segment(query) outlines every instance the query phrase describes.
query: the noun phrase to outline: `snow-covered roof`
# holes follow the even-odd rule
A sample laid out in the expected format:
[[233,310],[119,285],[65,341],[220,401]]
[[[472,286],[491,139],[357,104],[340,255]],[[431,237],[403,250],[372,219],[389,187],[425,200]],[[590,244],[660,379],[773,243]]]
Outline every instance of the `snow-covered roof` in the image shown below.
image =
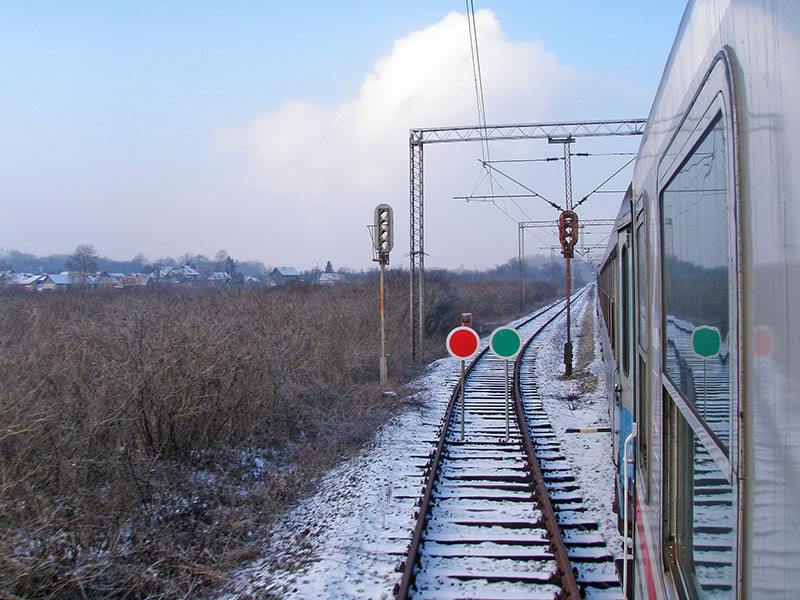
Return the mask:
[[61,273],[59,274],[52,274],[46,275],[54,284],[59,285],[68,285],[72,283],[70,275]]
[[334,272],[332,273],[324,273],[320,274],[319,279],[319,283],[323,284],[341,282],[346,280],[343,274]]
[[230,275],[225,272],[213,272],[208,278],[209,280],[214,281],[226,281],[231,279]]
[[44,275],[27,275],[23,280],[19,282],[23,285],[34,285],[43,282],[46,276]]
[[16,284],[21,284],[28,278],[33,275],[29,273],[19,273],[11,271],[6,275],[9,282]]
[[273,271],[273,275],[277,271],[281,275],[285,277],[299,277],[299,273],[295,268],[291,267],[276,267]]

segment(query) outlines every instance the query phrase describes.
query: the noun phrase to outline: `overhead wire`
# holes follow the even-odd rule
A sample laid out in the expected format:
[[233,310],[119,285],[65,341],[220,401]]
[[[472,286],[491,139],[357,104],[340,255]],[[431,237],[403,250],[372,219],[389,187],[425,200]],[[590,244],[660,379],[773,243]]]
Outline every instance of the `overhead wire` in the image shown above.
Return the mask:
[[[501,183],[498,180],[497,183],[501,190],[512,200],[519,211],[526,217],[528,221],[534,221],[519,205],[503,187]],[[548,245],[548,242],[544,240],[528,228],[524,228],[524,231],[543,244]],[[495,203],[495,206],[508,216],[518,224],[520,223],[517,221],[506,211],[501,208]]]
[[[465,0],[466,4],[466,11],[470,42],[471,55],[476,96],[476,100],[479,124],[482,130],[481,153],[483,161],[490,161],[490,153],[488,141],[486,112],[485,107],[485,99],[479,53],[475,15],[473,0]],[[491,173],[487,170],[489,177],[489,186],[494,196],[494,179]]]
[[601,187],[607,183],[635,160],[636,155],[627,162],[588,194],[582,198],[579,202],[575,204],[576,208],[582,204],[591,196],[599,191]]
[[[547,157],[543,158],[519,159],[497,159],[486,162],[497,164],[502,163],[515,163],[538,162],[548,162],[563,161],[564,157]],[[577,157],[604,156],[636,156],[636,153],[632,152],[599,153],[575,152],[577,153],[571,153],[570,156]]]
[[490,169],[490,170],[495,171],[506,178],[515,183],[536,196],[540,198],[547,203],[557,210],[562,211],[563,209],[557,204],[553,202],[507,174],[488,163],[484,165]]
[[[519,222],[507,211],[499,205],[495,204],[496,208],[502,213],[515,223],[519,224]],[[550,245],[549,243],[533,233],[530,229],[524,229],[527,233],[536,239],[541,243],[546,245]]]

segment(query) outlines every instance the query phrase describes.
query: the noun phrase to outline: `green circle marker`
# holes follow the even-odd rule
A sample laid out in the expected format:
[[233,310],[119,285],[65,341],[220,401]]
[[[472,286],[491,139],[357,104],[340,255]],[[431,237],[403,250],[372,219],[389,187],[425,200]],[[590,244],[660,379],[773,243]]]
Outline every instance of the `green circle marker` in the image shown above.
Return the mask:
[[518,332],[513,327],[504,326],[494,330],[490,338],[490,347],[494,354],[500,358],[505,359],[513,358],[520,352],[522,345],[522,341]]
[[693,332],[691,338],[691,347],[695,354],[705,359],[713,358],[719,355],[721,347],[721,335],[718,327],[708,326],[699,326]]

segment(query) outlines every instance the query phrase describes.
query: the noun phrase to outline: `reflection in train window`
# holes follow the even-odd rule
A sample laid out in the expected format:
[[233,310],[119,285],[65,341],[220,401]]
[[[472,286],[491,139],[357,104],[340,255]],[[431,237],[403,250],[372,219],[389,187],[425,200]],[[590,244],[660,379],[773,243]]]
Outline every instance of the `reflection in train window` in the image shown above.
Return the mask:
[[733,561],[733,493],[729,480],[724,476],[678,410],[673,412],[677,418],[676,476],[677,508],[675,512],[674,549],[674,558],[690,597],[705,599],[725,599],[733,597],[734,582]]
[[630,334],[630,297],[629,274],[629,258],[627,246],[623,246],[621,256],[621,291],[622,313],[622,320],[620,330],[622,361],[622,369],[625,376],[628,376],[630,372],[630,358],[629,354],[631,345]]
[[642,348],[646,348],[647,338],[647,309],[646,270],[646,243],[644,229],[644,224],[640,223],[636,229],[636,247],[637,263],[636,267],[637,281],[638,311],[639,315],[638,332],[639,343]]
[[[665,372],[726,451],[729,447],[731,411],[730,390],[730,357],[727,338],[729,328],[729,233],[726,143],[723,122],[719,116],[662,192],[662,213],[664,332],[666,340],[663,359]],[[693,333],[699,330],[705,335],[702,346],[693,341]]]

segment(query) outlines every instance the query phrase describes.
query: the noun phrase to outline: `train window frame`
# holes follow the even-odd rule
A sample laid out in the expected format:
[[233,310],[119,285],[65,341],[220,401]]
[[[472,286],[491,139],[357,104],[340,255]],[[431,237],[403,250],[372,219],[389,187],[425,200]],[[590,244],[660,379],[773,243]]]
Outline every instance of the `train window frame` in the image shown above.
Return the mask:
[[[686,160],[718,120],[723,124],[726,136],[727,181],[729,210],[728,269],[730,362],[732,373],[730,379],[730,403],[729,446],[722,451],[727,457],[719,467],[730,477],[738,477],[738,461],[729,459],[739,455],[739,415],[741,399],[739,395],[741,371],[739,367],[739,281],[738,264],[739,260],[738,233],[739,196],[736,181],[736,140],[733,109],[731,102],[733,96],[727,56],[722,51],[716,57],[676,132],[663,155],[658,168],[658,205],[660,229],[663,229],[663,192],[684,164]],[[666,374],[665,355],[662,348],[661,365],[661,378],[681,411],[690,423],[696,424],[701,422],[697,414],[690,415],[685,414],[696,411],[678,391]],[[660,237],[662,262],[661,269],[661,317],[660,330],[662,342],[666,348],[664,293],[664,236],[661,230]],[[723,448],[714,434],[710,434],[716,444]],[[698,437],[704,440],[707,436],[698,432]]]
[[636,247],[636,308],[639,318],[637,324],[637,340],[640,350],[646,353],[648,347],[649,325],[650,312],[648,308],[647,297],[648,279],[648,256],[647,252],[649,239],[646,218],[646,194],[642,192],[637,202],[633,234],[635,238],[634,243]]
[[[690,138],[691,145],[676,169],[663,185],[659,187],[659,208],[661,212],[662,270],[661,276],[662,284],[662,316],[661,331],[664,342],[662,354],[662,371],[677,390],[677,386],[667,371],[667,356],[669,351],[666,312],[666,259],[666,239],[663,229],[668,222],[664,215],[664,196],[685,166],[695,159],[696,153],[714,131],[721,127],[724,134],[730,132],[725,128],[724,107],[719,93],[697,123],[695,129],[700,131],[699,137]],[[727,430],[728,443],[711,429],[711,425],[702,417],[701,422],[727,456],[730,451],[730,441],[733,436],[734,418],[732,387],[729,376],[729,396]],[[729,259],[726,274],[727,314],[726,324],[732,329],[731,324],[737,315],[732,311],[728,301],[731,295],[731,267]],[[693,411],[699,419],[700,414],[697,404],[681,391],[680,398],[682,402],[681,407]],[[724,139],[726,179],[730,175],[730,155],[733,150],[727,140]],[[726,180],[726,215],[730,218],[731,187],[730,181]],[[728,243],[726,251],[730,260],[730,238],[735,235],[731,223],[726,223],[726,236]]]
[[[732,496],[732,528],[731,597],[737,597],[741,579],[741,483],[739,479],[740,439],[742,430],[740,389],[742,373],[740,347],[740,333],[741,275],[739,271],[741,247],[739,243],[741,200],[738,184],[738,141],[733,87],[730,64],[726,51],[722,50],[717,54],[688,104],[682,119],[659,161],[657,176],[659,239],[661,261],[660,276],[660,332],[663,348],[660,356],[653,356],[660,361],[663,411],[662,464],[663,480],[662,501],[665,505],[663,527],[664,568],[673,571],[677,588],[688,596],[695,597],[694,572],[686,568],[685,557],[675,545],[675,537],[683,530],[678,521],[684,509],[678,504],[682,496],[677,450],[686,441],[670,415],[680,416],[696,442],[702,445],[720,472],[729,482]],[[666,336],[664,209],[664,191],[713,129],[721,123],[724,129],[728,246],[728,313],[730,364],[730,413],[728,448],[724,446],[669,378],[666,369]]]
[[625,377],[630,377],[630,357],[632,346],[635,342],[630,339],[631,311],[631,295],[630,282],[632,278],[630,273],[631,255],[628,241],[622,244],[620,255],[620,285],[621,299],[620,338],[621,370]]
[[644,479],[642,487],[644,504],[649,504],[651,475],[650,459],[652,438],[652,405],[649,397],[648,366],[649,327],[650,315],[647,300],[648,272],[648,246],[649,236],[646,219],[647,213],[646,193],[642,191],[635,204],[634,211],[635,217],[633,221],[634,228],[632,233],[635,252],[634,282],[635,288],[634,309],[638,316],[636,324],[636,339],[634,356],[637,379],[636,385],[637,403],[637,421],[639,425],[638,443],[639,463]]

